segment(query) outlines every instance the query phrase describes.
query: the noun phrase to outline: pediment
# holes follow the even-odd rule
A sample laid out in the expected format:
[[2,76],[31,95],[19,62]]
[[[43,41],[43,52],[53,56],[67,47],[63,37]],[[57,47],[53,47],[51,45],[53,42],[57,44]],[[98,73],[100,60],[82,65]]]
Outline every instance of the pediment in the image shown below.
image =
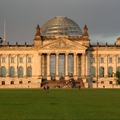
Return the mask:
[[80,49],[84,50],[88,49],[84,46],[83,46],[80,44],[74,41],[71,41],[65,38],[60,38],[48,44],[41,46],[41,49],[79,49],[80,51]]

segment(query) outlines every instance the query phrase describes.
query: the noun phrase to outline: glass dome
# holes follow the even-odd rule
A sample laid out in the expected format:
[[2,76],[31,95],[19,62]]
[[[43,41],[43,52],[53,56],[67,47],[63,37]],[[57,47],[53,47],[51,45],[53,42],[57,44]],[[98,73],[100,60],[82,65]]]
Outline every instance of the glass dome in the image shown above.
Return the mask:
[[79,36],[83,33],[82,32],[79,26],[72,20],[66,17],[63,17],[60,16],[56,17],[52,19],[45,23],[41,29],[41,35],[44,36]]

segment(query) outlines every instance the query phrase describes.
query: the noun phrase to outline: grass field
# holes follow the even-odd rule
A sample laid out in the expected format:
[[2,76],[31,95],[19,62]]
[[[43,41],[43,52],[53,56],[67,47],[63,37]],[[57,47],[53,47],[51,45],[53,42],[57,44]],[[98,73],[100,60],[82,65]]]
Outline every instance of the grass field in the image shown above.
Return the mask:
[[0,89],[0,120],[120,120],[120,89],[80,89],[82,90],[74,89],[50,89],[49,93],[45,92],[44,93],[42,89]]

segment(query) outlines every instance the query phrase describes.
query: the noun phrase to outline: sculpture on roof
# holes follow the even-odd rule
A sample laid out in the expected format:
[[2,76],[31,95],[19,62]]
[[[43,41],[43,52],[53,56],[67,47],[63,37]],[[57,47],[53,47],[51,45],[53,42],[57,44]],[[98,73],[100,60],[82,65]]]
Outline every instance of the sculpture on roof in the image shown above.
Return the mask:
[[88,29],[86,24],[84,27],[84,30],[83,35],[85,36],[89,36],[88,33]]
[[40,28],[38,24],[36,28],[36,32],[35,36],[40,36]]

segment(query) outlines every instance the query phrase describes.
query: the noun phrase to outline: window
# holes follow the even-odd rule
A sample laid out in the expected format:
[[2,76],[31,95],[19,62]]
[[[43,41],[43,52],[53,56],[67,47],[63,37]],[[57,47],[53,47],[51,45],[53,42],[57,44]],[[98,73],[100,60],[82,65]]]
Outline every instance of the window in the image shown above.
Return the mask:
[[112,63],[112,58],[109,58],[109,63]]
[[11,81],[10,84],[14,84],[14,81]]
[[101,84],[104,84],[104,81],[101,81]]
[[11,63],[14,63],[14,58],[12,57],[11,59]]
[[31,63],[32,62],[31,57],[28,57],[28,63]]
[[108,67],[108,77],[112,77],[113,75],[113,68],[112,67]]
[[23,67],[19,67],[18,70],[18,77],[23,77]]
[[104,58],[100,58],[100,62],[103,63],[104,63]]
[[28,67],[27,68],[27,77],[32,77],[32,67],[30,66]]
[[28,81],[28,83],[31,83],[31,81]]
[[1,75],[2,77],[6,77],[6,68],[3,66],[1,69]]
[[109,84],[113,84],[113,82],[111,81],[109,81]]
[[91,69],[91,76],[94,77],[95,77],[95,75],[96,71],[94,66],[92,66]]
[[95,58],[91,58],[91,62],[94,63],[95,63]]
[[101,67],[99,69],[99,75],[100,77],[104,77],[104,69],[105,68]]
[[24,82],[20,81],[19,80],[19,84],[22,84]]
[[23,62],[23,58],[21,57],[20,56],[20,61],[18,62],[22,63]]
[[14,67],[10,67],[10,77],[14,77],[15,75],[15,68]]
[[5,85],[5,81],[2,81],[2,85]]
[[118,63],[120,63],[120,58],[118,58]]
[[5,57],[2,57],[2,63],[5,63]]
[[117,69],[117,71],[120,71],[120,66],[118,66]]
[[96,81],[94,80],[91,82],[96,83]]

